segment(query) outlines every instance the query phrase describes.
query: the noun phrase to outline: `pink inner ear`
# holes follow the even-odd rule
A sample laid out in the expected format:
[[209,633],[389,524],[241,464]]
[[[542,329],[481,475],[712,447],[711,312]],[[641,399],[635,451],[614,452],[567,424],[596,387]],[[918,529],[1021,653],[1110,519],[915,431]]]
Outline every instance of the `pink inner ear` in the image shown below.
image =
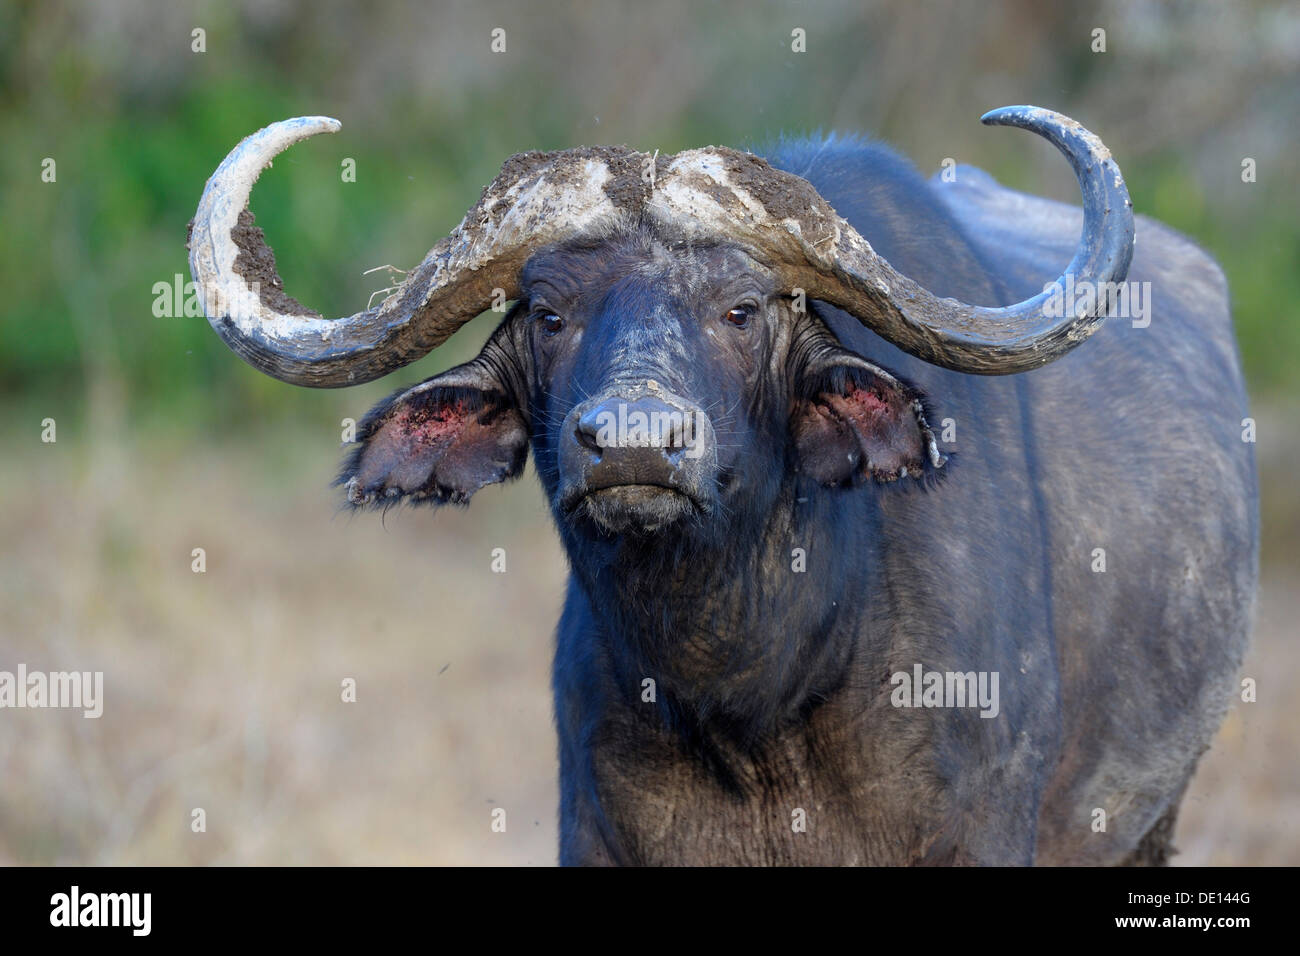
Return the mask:
[[453,403],[415,410],[405,407],[387,427],[394,427],[413,442],[419,444],[432,444],[444,442],[456,436],[464,426],[470,413],[464,401],[458,401]]
[[878,446],[882,443],[887,444],[899,437],[895,432],[905,410],[903,401],[891,402],[887,396],[876,390],[853,384],[845,395],[823,394],[818,399],[855,432],[864,452],[874,453],[874,457],[879,458],[882,450]]
[[922,469],[924,438],[910,398],[901,390],[890,386],[874,387],[851,383],[845,394],[822,393],[806,407],[813,414],[804,418],[798,434],[805,470],[825,483],[847,480],[852,476],[869,474],[878,480],[892,481],[906,472],[919,474]]
[[358,478],[362,486],[368,488],[381,481],[388,487],[394,487],[406,492],[415,492],[427,484],[442,450],[450,447],[466,427],[471,413],[466,402],[460,400],[445,404],[439,403],[429,406],[402,406],[368,438],[366,451],[361,460]]
[[890,410],[889,404],[882,395],[873,390],[863,388],[855,384],[851,386],[849,392],[841,398],[832,398],[832,402],[843,403],[849,415],[857,417],[875,417]]
[[438,499],[463,503],[482,486],[514,476],[522,465],[527,446],[527,429],[520,415],[513,408],[491,404],[491,399],[476,400],[479,396],[457,397],[434,391],[403,397],[367,436],[348,483],[363,500],[411,495],[421,499],[437,494]]
[[430,407],[404,407],[384,429],[394,431],[399,437],[403,450],[388,463],[390,485],[412,492],[425,487],[430,481],[438,460],[444,450],[449,448],[465,429],[470,413],[463,400],[445,404],[437,404]]

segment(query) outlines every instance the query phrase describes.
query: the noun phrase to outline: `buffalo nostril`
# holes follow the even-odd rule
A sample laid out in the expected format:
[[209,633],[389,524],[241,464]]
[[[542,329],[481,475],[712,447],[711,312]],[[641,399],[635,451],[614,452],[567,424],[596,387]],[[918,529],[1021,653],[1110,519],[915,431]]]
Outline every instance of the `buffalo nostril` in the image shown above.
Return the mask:
[[[567,503],[611,489],[641,486],[640,495],[653,495],[643,489],[656,486],[686,496],[697,502],[709,500],[716,468],[715,436],[707,415],[694,403],[662,390],[649,394],[606,395],[573,408],[567,417],[560,447],[560,478]],[[617,503],[620,499],[601,496],[600,500]]]
[[571,465],[581,470],[586,480],[603,487],[619,484],[656,484],[674,488],[696,472],[695,461],[708,453],[713,436],[707,418],[697,406],[675,396],[643,395],[632,398],[614,395],[591,403],[579,410],[566,442]]
[[590,409],[579,418],[575,429],[574,436],[579,445],[593,453],[597,459],[601,456],[604,447],[601,442],[600,438],[604,412],[603,406],[597,406]]
[[584,422],[580,422],[575,430],[574,436],[578,444],[592,452],[597,459],[602,453],[602,448],[598,442],[597,431],[594,427],[587,427]]

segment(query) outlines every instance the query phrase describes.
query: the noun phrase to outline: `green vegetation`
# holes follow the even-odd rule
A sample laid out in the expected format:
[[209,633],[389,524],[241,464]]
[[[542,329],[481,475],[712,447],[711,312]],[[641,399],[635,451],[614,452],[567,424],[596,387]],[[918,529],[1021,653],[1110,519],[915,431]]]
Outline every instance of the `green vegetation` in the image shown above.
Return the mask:
[[[1072,185],[1058,158],[1011,133],[981,129],[978,113],[1002,102],[1033,101],[1070,111],[1101,133],[1120,157],[1138,209],[1185,231],[1218,257],[1230,278],[1247,372],[1257,397],[1288,397],[1300,383],[1300,237],[1295,206],[1296,150],[1278,143],[1277,129],[1294,117],[1294,83],[1296,66],[1242,67],[1239,46],[1260,40],[1199,34],[1194,14],[1145,40],[1103,3],[1034,20],[968,12],[918,19],[906,3],[862,7],[846,1],[809,11],[777,3],[732,22],[729,4],[606,13],[580,4],[546,11],[501,2],[414,13],[399,4],[379,3],[361,16],[344,4],[288,5],[279,17],[195,4],[0,5],[0,287],[0,400],[20,413],[77,424],[93,409],[135,429],[185,421],[219,429],[271,418],[354,416],[400,379],[325,398],[266,379],[232,358],[200,318],[155,316],[156,284],[189,280],[183,237],[206,177],[238,139],[273,119],[319,111],[342,118],[344,133],[296,147],[262,178],[253,204],[292,295],[327,312],[355,312],[388,277],[362,271],[388,262],[409,267],[457,221],[510,152],[602,141],[664,149],[759,140],[773,132],[831,128],[866,131],[894,142],[926,172],[953,154],[1025,189],[1069,198]],[[1179,46],[1194,49],[1233,107],[1247,97],[1256,106],[1220,123],[1185,74]],[[490,325],[487,317],[445,351],[400,374],[405,382],[468,354]],[[1111,22],[1109,53],[1088,52],[1088,23]],[[487,36],[497,22],[509,31],[508,53],[491,54]],[[810,53],[791,53],[789,23],[805,25]],[[1241,183],[1240,157],[1257,157],[1258,183]],[[205,53],[191,52],[191,29],[205,27]],[[340,162],[356,159],[356,183],[342,182]],[[56,182],[41,181],[46,157],[56,161]],[[1147,121],[1159,95],[1160,123]]]

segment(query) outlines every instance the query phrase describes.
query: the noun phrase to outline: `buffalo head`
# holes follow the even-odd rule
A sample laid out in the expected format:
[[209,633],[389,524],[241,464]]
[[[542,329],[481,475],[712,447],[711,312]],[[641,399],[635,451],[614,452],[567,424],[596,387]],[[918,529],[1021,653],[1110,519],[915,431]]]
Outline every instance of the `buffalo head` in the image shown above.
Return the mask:
[[[390,397],[367,416],[341,479],[353,504],[466,502],[478,488],[519,474],[530,444],[551,505],[566,535],[646,535],[674,525],[722,536],[738,511],[760,513],[776,493],[781,474],[803,473],[830,487],[912,478],[943,466],[920,396],[906,383],[842,345],[807,304],[816,299],[837,306],[904,350],[938,366],[978,374],[1007,374],[1046,365],[1083,341],[1105,318],[1100,297],[1058,318],[1047,305],[1059,289],[1002,309],[937,298],[890,267],[805,181],[746,153],[715,147],[665,157],[619,148],[588,148],[513,156],[463,220],[381,305],[345,319],[325,321],[283,294],[268,249],[245,208],[256,175],[276,154],[302,138],[339,128],[333,119],[303,118],[275,124],[246,139],[224,161],[205,189],[191,235],[191,267],[211,323],[232,349],[265,373],[295,384],[332,388],[371,380],[425,355],[495,299],[516,302],[476,359]],[[1073,164],[1084,195],[1085,225],[1077,255],[1056,284],[1081,287],[1123,280],[1132,253],[1132,211],[1119,171],[1098,139],[1068,118],[1029,106],[988,113],[984,122],[1028,128],[1055,143]]]

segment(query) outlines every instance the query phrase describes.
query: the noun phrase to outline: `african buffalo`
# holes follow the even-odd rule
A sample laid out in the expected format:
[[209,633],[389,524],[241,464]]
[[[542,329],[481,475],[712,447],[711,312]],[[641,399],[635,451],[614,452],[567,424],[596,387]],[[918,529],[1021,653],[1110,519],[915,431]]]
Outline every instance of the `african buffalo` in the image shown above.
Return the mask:
[[465,503],[481,486],[518,476],[530,447],[571,567],[554,662],[563,863],[1020,864],[1163,862],[1182,792],[1229,704],[1249,632],[1257,574],[1257,493],[1252,446],[1241,437],[1247,405],[1222,273],[1204,251],[1156,222],[1134,218],[1121,175],[1104,144],[1074,121],[1043,109],[1010,106],[984,118],[1045,136],[1071,161],[1083,192],[1083,210],[1011,191],[971,167],[927,181],[888,148],[850,138],[782,141],[759,156],[717,147],[659,156],[606,146],[513,156],[463,220],[379,307],[327,321],[285,296],[246,202],[261,168],[293,142],[340,127],[325,117],[278,122],[240,143],[209,181],[192,228],[190,263],[212,325],[233,350],[263,372],[298,385],[335,388],[375,379],[426,354],[494,300],[515,302],[476,359],[394,395],[369,413],[339,478],[352,505]]

